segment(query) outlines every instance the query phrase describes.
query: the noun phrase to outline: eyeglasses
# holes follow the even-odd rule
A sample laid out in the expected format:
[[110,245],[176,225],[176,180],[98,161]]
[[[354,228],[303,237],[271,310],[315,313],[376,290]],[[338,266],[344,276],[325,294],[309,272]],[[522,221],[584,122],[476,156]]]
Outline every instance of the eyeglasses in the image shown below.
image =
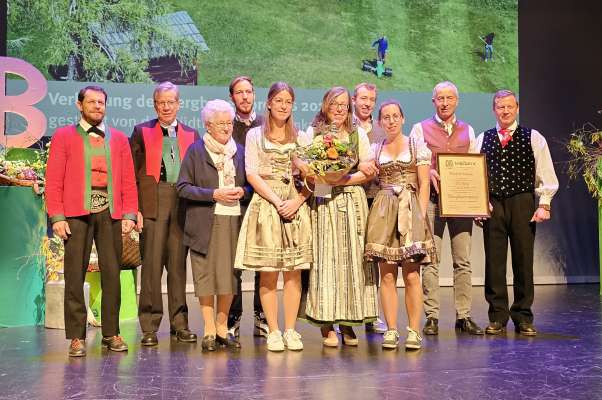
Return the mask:
[[392,122],[390,121],[396,122],[400,120],[401,120],[402,116],[399,114],[395,114],[391,115],[388,115],[383,117],[382,119],[386,122]]
[[176,101],[155,101],[155,104],[159,107],[166,107],[173,108],[173,107],[180,102]]
[[231,121],[213,122],[208,122],[212,125],[221,129],[224,129],[229,128],[233,126],[233,122]]
[[348,109],[349,105],[349,103],[338,103],[334,102],[330,104],[329,103],[329,108],[334,110],[337,109]]

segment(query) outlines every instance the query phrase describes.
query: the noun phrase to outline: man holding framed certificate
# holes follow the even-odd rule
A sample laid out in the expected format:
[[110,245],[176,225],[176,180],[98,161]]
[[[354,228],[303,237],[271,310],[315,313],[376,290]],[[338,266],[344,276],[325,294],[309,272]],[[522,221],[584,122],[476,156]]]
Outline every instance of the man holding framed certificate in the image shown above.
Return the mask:
[[[526,336],[535,336],[537,331],[533,324],[533,314],[531,308],[534,298],[533,268],[534,244],[536,224],[550,219],[550,203],[559,186],[546,140],[538,131],[519,125],[516,120],[519,108],[515,94],[508,90],[500,90],[493,97],[493,109],[497,122],[496,127],[481,134],[477,141],[477,150],[486,155],[489,183],[489,194],[492,210],[491,217],[483,221],[485,256],[485,296],[489,306],[488,314],[490,322],[486,329],[487,334],[497,335],[505,332],[508,319],[512,319],[517,333]],[[511,249],[512,259],[514,302],[509,308],[506,278],[508,241]]]
[[[440,176],[437,170],[438,155],[449,153],[476,153],[474,129],[468,124],[456,118],[455,111],[458,104],[458,90],[452,82],[446,81],[437,84],[434,89],[432,100],[435,110],[435,115],[414,125],[410,134],[419,140],[424,139],[432,153],[431,168],[431,198],[427,212],[432,225],[432,231],[436,245],[438,258],[440,258],[442,238],[447,225],[450,234],[453,265],[454,292],[456,315],[456,329],[475,335],[482,335],[483,331],[470,317],[471,308],[472,274],[470,261],[471,241],[473,216],[441,216],[439,208]],[[422,331],[427,335],[438,335],[439,303],[439,266],[438,262],[423,266],[423,276],[424,306],[427,320]]]

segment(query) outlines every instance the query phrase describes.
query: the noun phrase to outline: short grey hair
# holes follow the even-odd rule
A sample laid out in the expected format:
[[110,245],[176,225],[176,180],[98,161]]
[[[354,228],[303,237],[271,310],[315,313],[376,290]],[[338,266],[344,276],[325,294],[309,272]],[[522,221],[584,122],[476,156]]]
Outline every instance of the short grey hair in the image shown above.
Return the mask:
[[235,112],[233,107],[230,103],[220,99],[215,99],[207,102],[203,108],[201,112],[201,118],[204,124],[205,124],[214,117],[215,114],[221,112],[225,112],[229,113],[231,119],[234,119],[235,115]]
[[165,81],[156,86],[153,93],[153,100],[157,98],[155,97],[160,93],[170,91],[174,91],[176,94],[176,98],[179,99],[179,90],[178,86],[169,81]]
[[516,95],[513,91],[506,89],[502,89],[497,91],[494,95],[493,99],[492,104],[493,109],[495,109],[497,99],[508,97],[514,97],[515,100],[517,105],[519,104],[518,99]]
[[432,97],[434,100],[439,90],[441,90],[445,88],[451,88],[455,94],[458,99],[459,97],[459,93],[457,88],[455,84],[450,81],[444,81],[437,84],[436,84],[433,90]]

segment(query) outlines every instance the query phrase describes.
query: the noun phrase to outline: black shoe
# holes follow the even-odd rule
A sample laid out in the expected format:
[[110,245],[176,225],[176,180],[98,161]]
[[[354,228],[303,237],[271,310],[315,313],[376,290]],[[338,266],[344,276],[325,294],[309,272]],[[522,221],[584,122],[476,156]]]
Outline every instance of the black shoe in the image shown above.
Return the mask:
[[438,319],[434,318],[427,318],[427,320],[423,328],[423,333],[426,335],[438,335]]
[[506,328],[505,324],[503,324],[500,322],[494,321],[489,323],[485,330],[485,333],[489,335],[498,335],[502,334],[506,332]]
[[72,339],[70,344],[68,353],[69,357],[82,357],[86,356],[85,340],[83,339]]
[[456,320],[455,328],[460,330],[460,331],[468,333],[472,335],[483,335],[484,333],[483,329],[476,324],[470,317],[465,318]]
[[102,344],[108,348],[109,350],[117,352],[121,352],[128,351],[128,347],[127,345],[121,336],[112,336],[108,337],[103,337],[102,340]]
[[221,337],[218,335],[216,335],[216,343],[219,345],[224,346],[228,348],[235,349],[240,349],[241,346],[240,343],[232,334],[228,333],[225,338]]
[[181,342],[192,343],[197,342],[197,335],[191,332],[190,330],[186,329],[183,329],[175,331],[171,331],[171,335],[174,335],[179,342]]
[[521,335],[528,336],[535,336],[537,335],[537,331],[535,327],[532,323],[524,322],[522,322],[517,325],[515,325],[515,331]]
[[261,336],[267,338],[267,337],[269,333],[269,329],[266,318],[265,317],[263,312],[258,312],[256,311],[254,315],[254,336]]
[[237,338],[241,337],[240,336],[240,332],[241,316],[229,316],[228,321],[228,333],[232,334],[233,335]]
[[205,335],[202,340],[201,345],[203,350],[210,351],[215,351],[217,347],[216,342],[216,337],[213,335]]
[[144,346],[154,346],[158,345],[158,340],[157,336],[155,332],[144,332],[141,340],[141,344]]

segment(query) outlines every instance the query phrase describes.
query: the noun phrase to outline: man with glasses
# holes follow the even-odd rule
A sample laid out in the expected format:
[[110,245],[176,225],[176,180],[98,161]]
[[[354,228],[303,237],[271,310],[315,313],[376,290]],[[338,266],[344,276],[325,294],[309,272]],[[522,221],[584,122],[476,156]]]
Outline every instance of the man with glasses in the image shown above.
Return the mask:
[[[455,113],[459,99],[458,90],[452,82],[445,81],[439,83],[434,87],[432,101],[435,111],[433,116],[414,125],[409,136],[425,141],[432,154],[430,177],[431,181],[431,199],[427,211],[439,258],[441,254],[441,244],[446,225],[449,230],[453,267],[453,279],[456,315],[455,329],[475,335],[484,335],[483,331],[470,317],[471,306],[472,276],[470,260],[472,225],[474,221],[470,218],[453,217],[443,218],[439,216],[438,204],[439,182],[440,178],[437,172],[437,153],[475,153],[476,140],[473,127],[457,118]],[[425,314],[427,319],[423,331],[427,335],[437,335],[440,305],[439,296],[439,262],[428,264],[423,269],[423,285]]]
[[163,82],[155,88],[153,95],[157,118],[135,126],[130,141],[134,162],[140,207],[136,229],[141,232],[141,248],[142,260],[141,283],[139,302],[139,320],[143,335],[141,344],[145,346],[154,346],[158,344],[157,332],[163,315],[162,282],[163,267],[167,270],[167,282],[168,308],[171,334],[180,342],[197,342],[197,335],[189,331],[186,298],[186,258],[187,250],[183,243],[183,232],[185,207],[177,195],[176,184],[182,160],[188,148],[199,136],[196,130],[183,124],[177,120],[177,113],[180,108],[178,87],[170,82]]
[[63,239],[65,244],[64,263],[65,293],[64,304],[66,337],[71,340],[68,353],[70,357],[82,357],[86,355],[85,343],[87,316],[83,287],[93,241],[97,249],[102,285],[102,344],[112,351],[122,352],[128,350],[128,346],[119,334],[119,314],[121,298],[120,273],[120,262],[122,247],[122,234],[128,234],[134,228],[138,206],[135,179],[131,154],[127,136],[118,130],[111,128],[104,122],[107,93],[100,86],[88,86],[80,90],[76,104],[82,116],[78,124],[58,128],[52,138],[47,166],[45,198],[47,210],[54,234]]
[[[247,76],[237,76],[231,82],[229,86],[229,95],[236,109],[233,125],[233,132],[232,137],[236,143],[245,146],[247,132],[251,129],[263,125],[263,116],[255,114],[254,107],[254,99],[255,95],[253,83],[251,78]],[[242,315],[243,308],[242,303],[242,270],[236,269],[235,273],[237,281],[237,292],[234,296],[228,318],[228,326],[229,332],[238,337],[240,332],[240,322]],[[254,273],[254,336],[260,336],[267,337],[268,333],[268,327],[261,304],[259,294],[259,273]]]

